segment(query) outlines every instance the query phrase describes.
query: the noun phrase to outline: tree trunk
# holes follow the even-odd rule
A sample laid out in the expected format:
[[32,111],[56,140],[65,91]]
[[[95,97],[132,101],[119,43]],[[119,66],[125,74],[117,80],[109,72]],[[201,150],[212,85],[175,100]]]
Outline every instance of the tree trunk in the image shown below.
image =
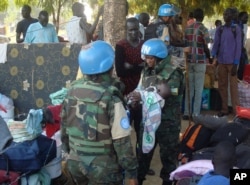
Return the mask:
[[117,42],[122,39],[126,37],[126,31],[125,27],[126,23],[126,0],[105,0],[104,3],[103,25],[104,31],[104,40],[111,44],[114,47]]
[[181,15],[182,17],[182,29],[184,32],[187,25],[187,20],[189,12],[188,3],[187,5],[186,1],[180,1],[180,7],[182,11]]

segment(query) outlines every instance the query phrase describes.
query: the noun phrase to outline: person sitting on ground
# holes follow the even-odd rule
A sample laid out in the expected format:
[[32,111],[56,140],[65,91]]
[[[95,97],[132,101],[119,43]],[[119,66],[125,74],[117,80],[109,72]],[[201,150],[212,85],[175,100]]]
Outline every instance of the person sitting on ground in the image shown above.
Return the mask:
[[199,185],[229,185],[230,183],[229,177],[230,175],[230,170],[234,167],[236,160],[236,151],[235,147],[232,142],[227,141],[223,141],[216,145],[213,156],[212,161],[214,168],[214,170],[207,173],[201,178],[198,184]]

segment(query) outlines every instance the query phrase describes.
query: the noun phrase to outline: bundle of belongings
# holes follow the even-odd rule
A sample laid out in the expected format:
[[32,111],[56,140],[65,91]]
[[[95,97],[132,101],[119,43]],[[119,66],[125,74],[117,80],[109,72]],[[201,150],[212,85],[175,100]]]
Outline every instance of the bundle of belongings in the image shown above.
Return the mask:
[[175,170],[171,172],[170,176],[170,180],[176,181],[176,184],[181,185],[186,185],[190,184],[194,185],[198,183],[202,176],[215,169],[213,165],[212,160],[214,156],[215,148],[222,142],[228,142],[235,146],[236,156],[236,161],[233,167],[240,169],[250,169],[250,108],[246,108],[238,106],[236,116],[231,123],[229,122],[227,117],[219,117],[211,115],[200,115],[193,118],[194,123],[189,126],[184,133],[181,140],[181,144],[179,156],[179,166]]
[[[61,106],[51,106],[52,112],[48,108],[35,110],[31,109],[24,120],[10,120],[6,123],[0,116],[0,184],[27,185],[27,184],[32,185],[50,185],[53,179],[59,177],[61,174],[61,155],[60,126],[59,115]],[[46,125],[50,124],[50,128],[46,130]],[[53,111],[58,116],[56,117],[53,115]],[[58,122],[55,123],[54,116]]]

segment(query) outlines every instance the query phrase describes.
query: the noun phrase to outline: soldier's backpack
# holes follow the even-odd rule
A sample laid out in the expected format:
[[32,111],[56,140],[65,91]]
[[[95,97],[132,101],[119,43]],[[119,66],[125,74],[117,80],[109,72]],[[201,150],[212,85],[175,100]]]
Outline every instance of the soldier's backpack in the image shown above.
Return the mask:
[[161,22],[157,22],[159,23],[152,23],[147,26],[145,30],[144,39],[146,41],[153,38],[158,38],[156,31],[158,26],[165,23]]

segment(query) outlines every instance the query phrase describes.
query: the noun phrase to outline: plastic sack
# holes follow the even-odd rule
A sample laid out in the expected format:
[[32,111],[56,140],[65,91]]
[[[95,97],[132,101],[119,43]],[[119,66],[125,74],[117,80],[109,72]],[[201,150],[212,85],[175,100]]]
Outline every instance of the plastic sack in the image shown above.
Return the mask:
[[14,118],[14,109],[13,100],[10,98],[2,94],[0,94],[0,105],[1,109],[0,111],[0,115],[7,123],[8,121],[9,120]]
[[0,104],[7,110],[11,109],[13,106],[13,100],[10,98],[2,94],[0,94]]
[[238,89],[239,103],[241,104],[238,104],[242,107],[250,108],[250,84],[248,82],[244,81],[240,81],[238,84]]
[[241,106],[236,106],[236,112],[237,116],[241,118],[250,119],[250,108],[240,107]]

